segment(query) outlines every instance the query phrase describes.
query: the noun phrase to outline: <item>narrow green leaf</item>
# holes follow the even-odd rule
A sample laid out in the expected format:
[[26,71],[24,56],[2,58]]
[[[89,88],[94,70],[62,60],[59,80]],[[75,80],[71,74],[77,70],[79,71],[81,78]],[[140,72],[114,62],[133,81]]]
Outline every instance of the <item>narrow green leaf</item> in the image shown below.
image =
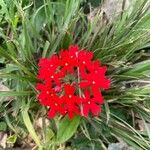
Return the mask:
[[28,108],[24,108],[26,109],[22,110],[22,115],[24,123],[29,132],[36,144],[40,147],[41,147],[40,141],[35,131],[29,116],[28,112]]
[[46,41],[44,47],[42,55],[42,57],[46,57],[47,52],[50,45],[49,41]]
[[1,74],[0,72],[0,78],[6,79],[4,78],[9,79],[13,79],[27,81],[31,81],[32,82],[33,81],[34,82],[38,80],[38,79],[32,77],[26,76],[18,75],[11,73],[3,73]]
[[147,135],[149,138],[150,140],[150,129],[144,118],[143,118],[141,114],[141,118],[144,124],[147,134]]
[[13,91],[0,91],[0,97],[4,97],[13,96],[26,96],[32,93],[31,91],[17,91],[19,92]]
[[150,68],[150,60],[145,60],[147,61],[143,61],[134,65],[133,65],[131,69],[128,70],[130,71],[128,71],[123,74],[128,75],[135,73],[138,73],[149,72]]
[[55,135],[51,128],[47,128],[46,131],[46,138],[49,143],[50,141],[54,136]]
[[63,143],[73,136],[74,133],[76,132],[77,128],[79,125],[81,117],[79,116],[75,116],[73,120],[71,120],[67,117],[63,118],[60,123],[59,126],[57,136],[56,143]]

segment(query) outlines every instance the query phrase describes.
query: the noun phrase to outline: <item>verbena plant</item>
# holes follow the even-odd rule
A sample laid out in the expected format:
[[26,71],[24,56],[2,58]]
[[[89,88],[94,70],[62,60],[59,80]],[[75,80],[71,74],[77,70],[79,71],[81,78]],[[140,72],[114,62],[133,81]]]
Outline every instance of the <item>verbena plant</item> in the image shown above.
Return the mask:
[[[83,2],[79,0],[59,0],[55,1],[47,0],[42,1],[38,0],[34,1],[25,0],[0,0],[0,62],[1,66],[0,70],[1,86],[4,85],[10,89],[10,91],[0,91],[0,130],[9,131],[8,143],[10,142],[15,143],[17,137],[17,142],[21,141],[22,146],[27,145],[32,146],[31,142],[40,149],[64,149],[68,146],[72,149],[106,149],[109,144],[119,141],[123,141],[130,145],[136,149],[150,149],[150,128],[149,130],[150,118],[150,56],[150,19],[149,0],[137,0],[130,11],[124,9],[113,22],[104,22],[103,18],[98,13],[90,22],[87,17],[83,12]],[[68,48],[69,44],[78,44],[81,48],[85,48],[94,52],[95,59],[100,59],[102,63],[108,66],[107,77],[111,79],[111,89],[104,92],[105,102],[99,117],[91,118],[76,118],[71,121],[66,118],[57,117],[47,122],[46,117],[47,117],[45,108],[42,107],[36,99],[37,93],[35,85],[38,81],[36,77],[38,69],[37,65],[40,57],[49,57],[54,53],[62,49]],[[42,126],[37,127],[37,120],[42,117]],[[144,127],[143,132],[139,127],[139,119]]]

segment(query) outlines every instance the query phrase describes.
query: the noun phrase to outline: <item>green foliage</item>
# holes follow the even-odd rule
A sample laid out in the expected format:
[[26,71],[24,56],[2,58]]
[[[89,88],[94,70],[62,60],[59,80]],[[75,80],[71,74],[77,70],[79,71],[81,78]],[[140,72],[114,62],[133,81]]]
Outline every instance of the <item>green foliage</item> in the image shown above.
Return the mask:
[[0,131],[6,131],[7,127],[7,124],[4,122],[0,122]]
[[63,143],[67,141],[68,139],[74,135],[79,125],[80,121],[81,118],[78,116],[74,116],[76,117],[72,120],[69,119],[68,116],[64,118],[60,121],[60,123],[57,134],[56,142],[59,143]]
[[17,138],[16,135],[12,135],[7,138],[7,143],[15,144],[13,143],[15,143]]
[[[108,145],[122,140],[136,149],[150,149],[150,132],[149,128],[150,120],[150,60],[150,13],[148,5],[149,0],[137,0],[129,10],[124,10],[114,19],[106,21],[102,14],[97,14],[90,20],[87,19],[87,15],[83,13],[83,1],[77,0],[37,0],[33,1],[25,0],[0,0],[0,85],[3,84],[11,90],[9,91],[0,91],[0,130],[9,132],[10,136],[9,142],[11,140],[14,146],[15,140],[26,141],[28,133],[39,148],[56,150],[54,149],[69,147],[80,150],[84,149],[91,150],[107,149]],[[105,99],[105,104],[99,117],[82,119],[78,117],[71,121],[66,118],[57,118],[49,120],[47,124],[45,120],[46,114],[46,110],[37,102],[36,98],[37,92],[35,88],[37,71],[38,69],[37,64],[40,57],[48,57],[54,53],[58,53],[60,49],[66,49],[70,44],[78,44],[81,48],[85,48],[94,52],[95,58],[100,60],[109,67],[107,75],[111,80],[111,89],[103,92]],[[36,122],[39,118],[43,119],[40,129],[37,127]],[[144,130],[141,129],[138,120],[142,121]],[[24,145],[23,141],[21,144]]]
[[101,1],[102,0],[89,0],[86,2],[90,3],[93,7],[98,7],[100,5]]
[[36,133],[30,119],[28,112],[28,108],[27,107],[29,106],[26,106],[26,108],[22,110],[22,115],[24,123],[26,126],[26,127],[28,130],[31,136],[35,142],[39,147],[40,149],[41,146],[40,141],[37,135],[36,134]]

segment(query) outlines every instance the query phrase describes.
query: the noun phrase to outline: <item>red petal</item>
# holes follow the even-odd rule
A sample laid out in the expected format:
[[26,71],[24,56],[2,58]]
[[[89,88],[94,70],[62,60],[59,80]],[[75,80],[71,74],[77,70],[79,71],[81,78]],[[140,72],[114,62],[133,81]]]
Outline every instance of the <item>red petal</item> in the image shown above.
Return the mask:
[[45,88],[44,84],[38,83],[36,85],[36,89],[39,90],[43,90]]
[[99,81],[99,86],[100,88],[109,89],[110,87],[110,80],[105,78],[101,78],[101,81]]
[[73,95],[75,91],[75,88],[69,84],[66,84],[65,86],[64,84],[65,94],[68,95],[70,94]]
[[101,111],[101,107],[99,105],[93,104],[91,108],[91,110],[93,114],[93,115],[98,116],[98,115]]
[[48,113],[48,117],[50,118],[54,118],[55,117],[56,111],[54,109],[50,109]]
[[54,54],[55,55],[52,55],[49,61],[55,65],[56,65],[56,61],[58,64],[58,56]]
[[95,71],[96,74],[100,76],[100,75],[104,75],[106,73],[107,67],[105,66],[101,67],[100,67],[96,70]]
[[87,104],[86,103],[83,107],[83,116],[88,117],[89,109],[90,111],[90,106]]
[[87,56],[89,60],[90,58],[90,61],[93,57],[93,52],[87,52]]
[[102,96],[97,97],[93,98],[94,100],[94,102],[101,104],[105,103],[104,102],[104,100]]
[[[67,57],[68,59],[69,53],[69,52],[65,50],[61,50],[60,52],[60,56],[62,60],[65,60]],[[64,61],[62,61],[62,62],[63,62]]]
[[41,92],[38,97],[38,99],[40,102],[42,104],[46,106],[50,106],[52,103],[51,104],[52,101],[45,93]]
[[69,118],[72,119],[74,116],[74,112],[70,111],[68,113]]
[[94,98],[92,98],[94,102],[101,104],[103,103],[103,97],[99,89],[93,88],[92,87],[92,91]]
[[48,59],[46,58],[41,58],[38,65],[41,67],[45,66],[48,62]]
[[79,85],[81,88],[85,88],[89,86],[89,82],[87,81],[81,81],[79,84]]
[[71,45],[69,48],[69,52],[70,56],[76,56],[76,52],[78,52],[78,48],[79,49],[77,45]]
[[78,55],[80,60],[91,60],[93,57],[93,53],[91,52],[87,52],[84,50],[80,50],[82,51],[79,51]]

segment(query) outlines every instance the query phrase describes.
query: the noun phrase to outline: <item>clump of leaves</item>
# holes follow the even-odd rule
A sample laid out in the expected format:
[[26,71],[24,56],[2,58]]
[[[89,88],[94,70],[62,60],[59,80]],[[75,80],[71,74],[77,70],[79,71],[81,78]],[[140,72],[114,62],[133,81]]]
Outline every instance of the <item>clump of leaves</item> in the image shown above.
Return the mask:
[[[80,149],[107,149],[108,144],[123,141],[130,145],[136,149],[144,149],[146,150],[150,148],[150,132],[149,128],[150,118],[150,83],[149,79],[150,75],[150,55],[149,51],[150,47],[150,21],[149,0],[138,0],[133,4],[133,8],[129,10],[123,10],[114,21],[104,21],[101,13],[96,15],[92,20],[88,20],[86,16],[83,12],[81,1],[77,0],[59,0],[55,1],[45,0],[32,2],[27,0],[16,1],[1,0],[0,3],[0,56],[0,82],[11,90],[9,91],[0,91],[0,122],[6,122],[7,125],[6,130],[10,136],[14,134],[18,141],[25,141],[21,143],[22,148],[28,145],[29,147],[37,146],[42,149],[52,149],[70,147]],[[112,79],[111,89],[103,93],[105,100],[101,115],[95,118],[81,119],[76,118],[75,122],[70,122],[65,118],[57,118],[47,121],[46,118],[46,110],[37,103],[36,96],[37,92],[35,89],[37,70],[37,63],[40,57],[48,57],[59,50],[67,48],[71,44],[78,44],[81,48],[85,48],[94,52],[95,58],[100,59],[103,63],[109,67],[107,76]],[[142,130],[139,124],[139,120],[143,122],[144,130]],[[37,124],[38,118],[42,118],[42,122]],[[8,96],[13,98],[6,99]],[[73,134],[75,135],[70,139]]]

